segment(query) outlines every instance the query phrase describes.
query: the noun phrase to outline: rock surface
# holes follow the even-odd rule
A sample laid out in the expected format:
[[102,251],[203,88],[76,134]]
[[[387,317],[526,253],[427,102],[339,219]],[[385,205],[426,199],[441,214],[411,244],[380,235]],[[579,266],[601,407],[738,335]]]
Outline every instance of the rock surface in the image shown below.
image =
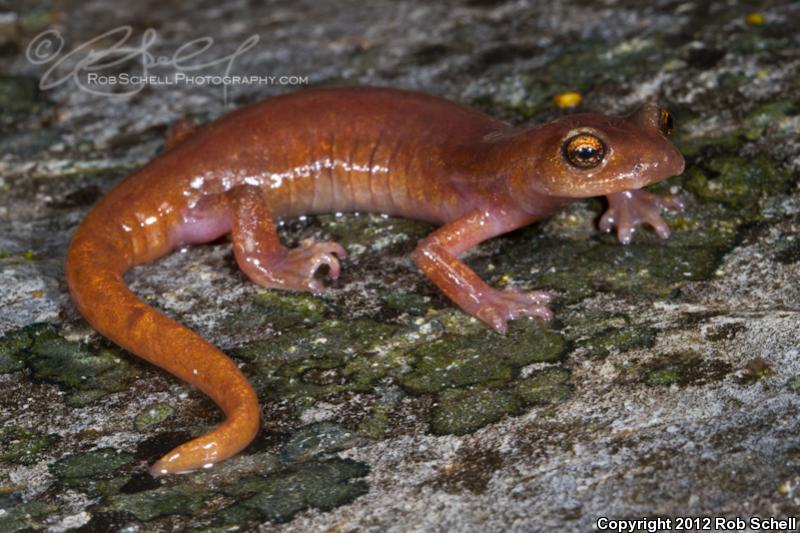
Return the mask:
[[[257,528],[262,531],[487,531],[592,530],[597,519],[687,515],[784,517],[800,515],[800,193],[797,186],[800,167],[800,3],[788,1],[737,2],[523,1],[269,2],[95,2],[0,2],[0,411],[0,531],[227,531]],[[689,209],[669,219],[674,236],[665,242],[642,230],[626,248],[593,228],[604,206],[598,199],[579,203],[543,224],[491,241],[468,256],[468,263],[495,286],[552,289],[559,295],[553,327],[533,321],[517,322],[503,338],[460,313],[414,267],[408,255],[429,225],[373,215],[324,216],[288,222],[281,231],[288,244],[307,237],[335,238],[352,252],[341,278],[321,297],[264,291],[238,273],[228,242],[187,249],[129,273],[130,286],[144,299],[199,331],[235,358],[255,386],[263,405],[264,430],[247,452],[205,473],[153,480],[146,465],[176,444],[217,424],[220,414],[203,395],[104,341],[80,319],[66,293],[62,263],[69,236],[93,202],[131,170],[158,153],[168,124],[183,117],[210,120],[240,105],[297,88],[291,82],[240,86],[152,85],[125,97],[93,94],[72,71],[76,56],[45,78],[57,30],[64,40],[62,55],[125,23],[134,29],[128,46],[138,46],[147,27],[157,31],[152,56],[168,58],[190,40],[213,36],[206,60],[233,54],[232,74],[297,77],[307,85],[373,84],[422,90],[467,102],[518,125],[546,121],[567,112],[553,105],[553,95],[572,90],[583,96],[579,109],[622,114],[653,98],[666,103],[677,120],[676,142],[687,157],[687,172],[654,189],[682,192]],[[174,65],[160,65],[150,74],[174,76]],[[237,55],[236,49],[252,34],[260,41]],[[220,74],[224,63],[197,73]],[[131,64],[116,71],[142,74]]]

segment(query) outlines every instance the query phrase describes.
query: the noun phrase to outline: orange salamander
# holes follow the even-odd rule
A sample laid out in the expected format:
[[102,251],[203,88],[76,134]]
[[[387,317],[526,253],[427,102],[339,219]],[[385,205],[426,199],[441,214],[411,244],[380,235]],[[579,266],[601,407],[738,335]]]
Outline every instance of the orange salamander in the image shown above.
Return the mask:
[[274,221],[306,214],[361,211],[425,220],[442,226],[420,242],[413,255],[416,264],[455,304],[502,334],[509,320],[521,317],[551,318],[550,293],[492,289],[458,258],[462,253],[488,239],[543,219],[579,198],[606,195],[610,206],[598,225],[607,232],[616,227],[618,239],[627,244],[638,226],[649,224],[663,239],[670,235],[660,211],[683,208],[676,196],[658,197],[640,188],[683,172],[685,159],[667,138],[673,123],[668,112],[651,104],[626,117],[579,113],[528,129],[516,129],[468,106],[418,92],[365,87],[306,90],[273,98],[245,107],[197,129],[185,122],[172,130],[163,153],[124,179],[93,208],[71,238],[66,267],[69,290],[79,311],[95,329],[122,347],[199,388],[223,409],[227,419],[211,432],[177,447],[150,467],[153,476],[208,467],[241,451],[259,430],[260,412],[256,394],[236,365],[224,353],[187,328],[147,305],[129,290],[122,276],[133,266],[155,260],[182,245],[209,242],[231,232],[236,263],[252,281],[264,287],[318,293],[325,287],[315,274],[324,264],[331,279],[338,277],[345,250],[336,242],[305,242],[291,250],[282,246]]

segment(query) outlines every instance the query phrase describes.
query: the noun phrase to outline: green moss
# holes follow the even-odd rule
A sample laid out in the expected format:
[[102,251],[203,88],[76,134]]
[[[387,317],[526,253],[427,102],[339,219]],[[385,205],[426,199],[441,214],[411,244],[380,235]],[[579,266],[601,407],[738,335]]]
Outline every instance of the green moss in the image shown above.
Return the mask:
[[494,382],[508,382],[517,375],[520,367],[536,362],[554,362],[561,357],[565,349],[565,343],[561,336],[546,329],[537,321],[519,321],[512,324],[507,335],[503,336],[487,331],[465,336],[447,335],[431,343],[422,344],[410,353],[413,360],[413,370],[399,378],[401,384],[410,391],[421,393],[435,393],[447,388]]
[[712,149],[720,152],[731,153],[738,149],[744,143],[743,138],[739,131],[735,131],[727,133],[718,133],[696,136],[690,136],[684,132],[689,128],[678,131],[673,140],[676,146],[685,157],[689,158],[697,156],[703,152]]
[[354,387],[369,387],[370,378],[353,378],[358,369],[353,367],[345,367],[351,362],[376,356],[378,348],[387,342],[397,330],[396,326],[365,319],[347,322],[335,320],[326,320],[309,330],[305,329],[291,331],[268,341],[255,343],[245,348],[253,362],[254,384],[260,394],[275,399],[295,398],[300,396],[313,397],[323,394],[350,390]]
[[787,383],[787,387],[791,392],[796,393],[800,393],[800,374],[798,374],[789,379]]
[[[0,253],[0,259],[20,259],[23,261],[36,261],[42,258],[38,256],[31,250],[25,250],[24,252],[8,253]],[[5,183],[4,187],[9,187]]]
[[650,347],[654,345],[655,341],[655,329],[644,326],[626,326],[624,327],[607,329],[597,334],[582,342],[581,345],[588,350],[591,357],[602,358],[612,354],[616,355],[622,353],[635,349]]
[[130,494],[118,494],[111,497],[101,508],[107,511],[125,511],[131,513],[138,519],[145,522],[164,516],[177,514],[192,515],[198,512],[202,508],[204,500],[209,494],[180,488],[165,487],[152,490],[148,490]]
[[133,456],[125,452],[120,452],[111,448],[104,448],[96,450],[68,456],[51,465],[50,470],[53,475],[61,479],[70,478],[93,477],[107,475],[133,462]]
[[[534,363],[559,361],[567,348],[562,337],[535,320],[515,321],[506,336],[497,335],[454,309],[431,321],[443,324],[438,329],[432,328],[434,340],[399,328],[367,320],[344,323],[327,319],[309,330],[292,331],[267,344],[249,347],[255,377],[253,381],[260,394],[272,400],[292,400],[297,410],[313,405],[312,399],[318,396],[347,391],[374,392],[377,380],[392,377],[404,388],[419,394],[435,394],[472,385],[491,385],[497,394],[509,396],[514,409],[499,408],[498,413],[516,412],[517,408],[534,402],[532,392],[527,396],[520,391],[541,387],[540,395],[547,395],[545,385],[525,381],[517,391],[511,385],[522,367]],[[285,461],[303,461],[325,452],[350,446],[356,442],[353,436],[335,425],[333,435],[327,435],[326,425],[315,425],[297,433],[281,453]],[[393,403],[378,401],[372,416],[365,419],[359,427],[360,433],[375,436],[386,434]],[[552,389],[552,398],[561,397],[564,393]],[[480,423],[474,421],[465,426],[464,432]],[[449,414],[440,409],[437,416],[445,418]],[[511,387],[508,391],[499,390],[506,386]],[[491,415],[484,420],[496,420]]]
[[[226,317],[226,327],[233,330],[250,329],[260,329],[270,324],[280,331],[284,331],[293,327],[303,325],[315,324],[323,320],[327,312],[325,301],[321,298],[305,294],[297,294],[278,291],[265,291],[254,298],[252,306],[240,313]],[[238,354],[242,357],[248,357],[248,351],[242,351]]]
[[508,381],[512,379],[514,371],[509,363],[504,364],[501,358],[468,346],[460,346],[453,351],[452,339],[435,341],[432,345],[418,349],[417,361],[413,371],[401,377],[400,383],[410,391],[418,393],[434,393],[450,387],[458,387],[496,381]]
[[497,421],[508,415],[517,415],[527,407],[534,405],[556,404],[564,401],[572,394],[572,388],[567,382],[570,373],[564,368],[550,368],[534,372],[529,377],[513,381],[505,385],[493,384],[446,390],[440,394],[434,408],[431,420],[431,431],[436,434],[453,434],[460,435],[472,432],[486,425]]
[[58,483],[63,487],[83,492],[91,497],[106,496],[117,493],[121,487],[127,483],[130,477],[126,475],[120,475],[120,471],[125,467],[133,463],[134,459],[131,454],[108,448],[103,448],[97,450],[69,456],[62,459],[50,466],[50,472],[58,479]]
[[40,454],[49,448],[61,438],[55,434],[45,434],[34,430],[12,426],[0,429],[0,461],[6,461],[18,464],[27,465],[33,464],[40,459]]
[[[208,531],[216,531],[227,532],[249,522],[254,522],[261,521],[263,514],[255,501],[252,506],[241,504],[236,504],[224,509],[217,514],[217,522],[221,524],[228,524],[231,526],[219,526]],[[303,509],[300,501],[295,506],[298,510],[293,512],[298,512]],[[286,514],[287,517],[293,516],[290,508]],[[289,517],[283,520],[288,521]]]
[[84,478],[66,478],[61,484],[62,487],[82,492],[91,498],[100,497],[108,497],[119,493],[122,488],[132,479],[128,474],[123,476],[106,479]]
[[0,108],[5,112],[11,111],[18,112],[29,111],[35,107],[36,101],[36,91],[37,83],[35,78],[24,77],[20,76],[0,76]]
[[667,365],[648,370],[645,376],[645,382],[649,385],[669,385],[680,382],[682,366],[677,365]]
[[30,368],[32,380],[58,385],[66,394],[67,405],[82,406],[110,393],[125,390],[128,386],[139,374],[138,368],[130,364],[118,349],[112,348],[91,349],[84,344],[68,341],[62,337],[54,326],[47,324],[35,324],[6,334],[0,341],[0,371],[11,371],[26,367]]
[[130,383],[141,375],[139,369],[127,361],[120,350],[113,348],[104,348],[93,350],[82,344],[68,341],[53,334],[42,334],[37,337],[30,349],[26,363],[32,369],[32,379],[55,384],[67,393],[67,405],[82,406],[108,393],[126,390]]
[[257,343],[248,348],[256,360],[256,364],[270,365],[299,362],[310,359],[324,359],[330,357],[340,357],[355,353],[369,351],[396,332],[396,326],[366,319],[351,321],[344,321],[328,319],[312,328],[286,333],[262,343]]
[[368,491],[367,483],[359,479],[367,475],[369,469],[366,465],[348,460],[335,459],[324,462],[307,462],[270,476],[258,476],[246,479],[226,488],[224,492],[240,501],[219,514],[218,519],[221,523],[238,524],[250,520],[268,520],[281,523],[289,521],[296,513],[309,508],[315,508],[325,512],[348,503]]
[[793,112],[796,108],[796,103],[790,100],[781,100],[783,101],[772,102],[761,105],[747,115],[743,121],[742,128],[744,136],[749,140],[758,140],[767,128]]
[[303,462],[308,461],[317,456],[350,448],[359,442],[354,434],[338,425],[325,422],[310,425],[300,429],[294,433],[288,442],[282,447],[280,455],[281,461],[285,463]]
[[685,247],[699,248],[704,246],[715,251],[715,254],[722,254],[734,245],[738,236],[740,227],[748,220],[739,213],[722,204],[710,203],[705,203],[701,207],[695,208],[671,217],[669,224],[673,233],[668,241],[661,241],[663,245],[670,249],[679,249]]
[[[790,100],[780,100],[762,104],[746,115],[736,129],[726,129],[698,135],[691,134],[694,129],[707,130],[703,121],[707,121],[706,117],[694,115],[688,116],[683,116],[678,112],[677,122],[679,126],[675,133],[673,141],[685,157],[692,159],[701,154],[716,154],[731,155],[737,153],[742,146],[749,141],[755,141],[761,138],[768,127],[773,127],[797,111],[797,106]],[[726,89],[734,91],[741,85],[751,82],[752,78],[745,75],[730,73],[724,73],[720,79],[720,84]]]
[[398,329],[395,335],[386,339],[375,351],[348,359],[341,371],[342,375],[346,380],[350,390],[362,392],[370,392],[374,390],[378,381],[388,377],[397,378],[408,371],[408,367],[415,357],[413,349],[430,343],[432,338],[441,333],[441,329],[436,320],[422,325],[422,329],[428,334],[421,334],[417,328]]
[[713,359],[706,359],[694,352],[680,352],[662,357],[642,367],[640,371],[641,380],[648,385],[654,386],[683,385],[702,385],[706,383],[721,381],[731,370],[730,365],[726,362]]
[[34,501],[26,504],[9,507],[3,506],[4,513],[0,513],[0,531],[7,533],[12,533],[23,530],[41,530],[44,526],[44,520],[49,516],[58,512],[58,508],[51,504]]
[[535,372],[529,377],[518,381],[514,384],[513,391],[527,405],[542,405],[559,403],[567,399],[572,394],[572,387],[566,383],[570,375],[566,369],[560,368],[551,368]]
[[768,376],[774,372],[766,361],[759,356],[748,361],[739,378],[740,383],[747,384],[754,383]]
[[0,374],[5,374],[20,370],[24,368],[24,362],[20,353],[20,350],[14,347],[16,339],[7,336],[0,339]]
[[169,404],[158,403],[150,406],[140,412],[134,420],[134,426],[137,430],[142,431],[159,424],[173,414],[174,410]]
[[746,158],[727,156],[713,159],[708,163],[706,172],[696,167],[689,170],[684,184],[687,189],[702,199],[723,203],[735,210],[739,215],[753,216],[759,212],[762,200],[769,195],[785,192],[789,181],[788,177],[779,172],[772,160],[764,156]]
[[32,345],[35,338],[40,335],[51,335],[55,334],[55,327],[49,324],[43,323],[34,324],[8,332],[4,336],[0,338],[0,364],[2,364],[11,371],[23,368],[24,366],[25,351]]
[[71,407],[80,407],[88,405],[107,396],[109,392],[99,389],[90,389],[88,390],[76,390],[69,393],[66,398],[66,404]]
[[485,386],[478,386],[465,389],[453,389],[442,392],[434,409],[430,425],[432,433],[439,434],[450,434],[461,435],[470,433],[484,426],[497,421],[508,415],[517,414],[523,409],[523,401],[511,391],[492,388]]
[[[685,281],[707,279],[715,270],[722,252],[707,244],[695,246],[684,243],[666,243],[653,240],[658,238],[641,233],[636,235],[637,243],[623,247],[610,236],[566,243],[560,240],[543,237],[532,239],[521,239],[495,260],[495,269],[519,279],[533,279],[535,288],[556,291],[563,295],[559,302],[573,303],[598,292],[610,292],[625,295],[666,297]],[[476,268],[483,273],[489,269],[481,262]]]
[[345,216],[325,215],[316,217],[325,232],[347,249],[362,247],[368,247],[375,251],[382,251],[396,247],[408,248],[413,247],[418,240],[424,237],[432,231],[432,226],[426,223],[409,219],[386,217],[375,214],[364,214],[357,216]]
[[424,316],[428,310],[430,298],[415,292],[404,292],[393,288],[390,289],[378,291],[379,296],[383,302],[388,308],[401,313],[406,313],[416,316]]
[[372,410],[358,425],[358,433],[365,435],[371,438],[378,439],[387,435],[392,430],[391,414],[393,410],[393,406],[381,404],[377,404]]

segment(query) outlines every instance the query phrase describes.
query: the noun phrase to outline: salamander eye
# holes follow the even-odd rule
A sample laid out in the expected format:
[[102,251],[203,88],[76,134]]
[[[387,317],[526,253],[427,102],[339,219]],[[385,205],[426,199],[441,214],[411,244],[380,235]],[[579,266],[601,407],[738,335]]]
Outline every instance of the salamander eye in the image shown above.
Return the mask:
[[667,110],[663,108],[659,110],[659,128],[663,134],[667,136],[670,135],[673,130],[674,126],[674,122],[671,114]]
[[569,138],[564,144],[563,153],[568,162],[574,166],[583,169],[588,169],[596,167],[601,163],[605,155],[606,149],[604,144],[601,139],[594,135],[586,133],[582,133]]

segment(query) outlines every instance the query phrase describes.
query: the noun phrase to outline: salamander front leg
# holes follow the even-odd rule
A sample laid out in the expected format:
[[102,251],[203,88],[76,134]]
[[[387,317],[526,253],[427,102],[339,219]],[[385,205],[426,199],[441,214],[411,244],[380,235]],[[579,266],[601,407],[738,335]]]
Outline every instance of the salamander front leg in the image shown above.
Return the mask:
[[486,212],[475,212],[442,227],[420,242],[414,253],[415,262],[439,288],[464,311],[480,319],[499,333],[506,333],[507,321],[521,317],[539,317],[547,321],[552,319],[552,313],[546,304],[553,298],[552,294],[545,292],[499,291],[488,286],[478,275],[457,259],[458,255],[485,240],[529,224],[536,220],[530,214],[502,211],[498,214]]
[[624,244],[629,244],[637,227],[646,224],[650,225],[662,239],[670,237],[670,229],[661,216],[663,210],[680,211],[684,209],[684,201],[676,195],[659,196],[643,190],[632,190],[608,195],[609,208],[601,217],[598,226],[601,231],[609,232],[616,226],[618,240]]
[[257,187],[246,185],[229,191],[232,213],[232,230],[234,255],[240,268],[253,282],[266,287],[320,293],[324,288],[322,281],[315,278],[316,271],[324,265],[328,267],[328,275],[333,279],[337,279],[340,273],[339,258],[346,257],[346,252],[342,246],[334,242],[323,242],[303,241],[297,249],[287,249],[281,244],[262,192]]

